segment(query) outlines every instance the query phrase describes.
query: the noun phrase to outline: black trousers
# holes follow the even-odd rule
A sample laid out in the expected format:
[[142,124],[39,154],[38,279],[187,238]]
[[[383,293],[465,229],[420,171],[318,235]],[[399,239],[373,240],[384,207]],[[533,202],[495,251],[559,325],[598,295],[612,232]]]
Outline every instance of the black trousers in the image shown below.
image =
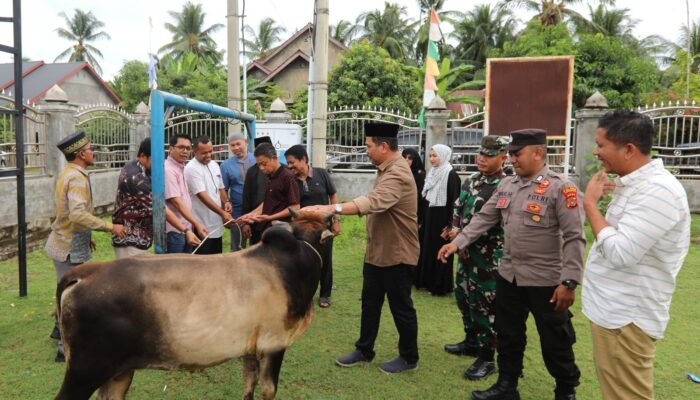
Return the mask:
[[526,345],[526,322],[529,312],[533,313],[540,338],[543,359],[548,372],[555,378],[557,386],[556,391],[563,394],[573,393],[574,388],[579,385],[580,371],[576,365],[572,345],[576,341],[574,329],[570,319],[573,315],[568,310],[554,311],[554,304],[549,302],[556,287],[520,287],[514,282],[508,282],[499,275],[497,282],[496,300],[495,328],[497,335],[498,365],[501,374],[516,379],[521,375],[523,367],[523,358]]
[[369,358],[374,358],[375,354],[373,348],[378,332],[385,294],[388,299],[394,322],[399,334],[399,355],[409,363],[414,363],[418,362],[417,331],[417,321],[416,312],[411,299],[411,291],[416,267],[403,264],[386,267],[379,267],[365,262],[363,270],[362,311],[360,337],[356,343],[356,348]]
[[195,254],[222,254],[222,237],[218,238],[208,238],[198,249]]
[[321,271],[320,282],[320,286],[319,297],[331,297],[332,283],[332,262],[333,238],[329,238],[324,242],[323,253],[323,263]]

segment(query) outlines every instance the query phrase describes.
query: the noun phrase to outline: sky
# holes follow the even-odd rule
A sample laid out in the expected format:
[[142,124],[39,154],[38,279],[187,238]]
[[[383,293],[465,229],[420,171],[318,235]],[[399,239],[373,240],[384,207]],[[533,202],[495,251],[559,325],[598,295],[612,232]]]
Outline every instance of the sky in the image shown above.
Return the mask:
[[[71,16],[75,9],[89,11],[106,24],[103,29],[111,36],[111,40],[99,40],[93,43],[103,54],[104,58],[98,61],[102,67],[104,80],[111,80],[126,60],[138,59],[147,62],[149,51],[155,52],[171,40],[171,34],[162,26],[167,22],[173,22],[167,11],[180,11],[187,0],[22,0],[23,56],[35,60],[53,62],[56,56],[72,45],[69,41],[59,38],[55,32],[56,28],[65,27],[65,22],[58,14],[62,11]],[[639,22],[634,32],[639,37],[656,34],[675,41],[679,38],[679,29],[686,24],[686,0],[667,0],[659,7],[659,2],[648,0],[616,0],[616,8],[630,8],[630,15]],[[284,39],[312,20],[314,0],[247,0],[245,12],[245,24],[256,28],[262,19],[270,17],[287,29]],[[384,7],[380,0],[329,0],[330,24],[336,23],[341,19],[354,21],[360,13]],[[206,15],[204,23],[206,27],[216,23],[226,24],[226,0],[192,0],[202,4]],[[447,0],[444,9],[466,12],[476,5],[489,2],[495,4],[497,0]],[[407,7],[407,17],[414,20],[421,18],[416,0],[391,0]],[[10,23],[0,23],[0,44],[13,46],[13,35]],[[213,35],[221,50],[227,49],[226,31],[225,27]],[[0,16],[12,16],[12,0],[0,0]],[[700,0],[690,0],[691,16],[700,17]],[[572,8],[588,16],[588,9],[585,1]],[[0,63],[12,62],[11,55],[0,52]],[[519,10],[516,15],[522,23],[531,15]],[[153,19],[154,30],[149,29],[149,16]],[[238,0],[241,12],[244,0]],[[587,0],[593,4],[597,4],[597,0]],[[449,32],[449,27],[444,26],[445,33]]]

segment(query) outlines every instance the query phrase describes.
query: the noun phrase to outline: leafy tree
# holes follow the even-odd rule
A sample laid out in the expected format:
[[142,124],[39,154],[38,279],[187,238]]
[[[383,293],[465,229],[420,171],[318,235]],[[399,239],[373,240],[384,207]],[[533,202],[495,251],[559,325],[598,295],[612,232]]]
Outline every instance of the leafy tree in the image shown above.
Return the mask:
[[293,95],[293,100],[292,105],[287,109],[294,118],[301,116],[306,116],[308,108],[308,88],[304,87],[298,89]]
[[75,42],[73,45],[62,52],[56,57],[55,61],[68,57],[68,61],[72,62],[79,61],[87,61],[98,73],[102,74],[102,70],[96,58],[95,57],[103,58],[101,51],[89,43],[99,39],[112,39],[106,32],[99,30],[106,25],[94,16],[92,12],[85,12],[79,9],[75,9],[74,15],[70,18],[63,12],[59,13],[59,16],[63,17],[67,28],[56,28],[59,37]]
[[511,11],[505,8],[493,7],[486,5],[477,5],[455,24],[455,29],[450,36],[458,42],[455,51],[455,59],[462,62],[475,64],[479,68],[485,66],[487,56],[490,50],[496,48],[502,48],[505,43],[514,39],[515,26],[516,22]]
[[284,27],[277,25],[275,21],[271,18],[265,18],[260,23],[257,34],[248,24],[244,29],[245,34],[253,39],[245,39],[244,43],[246,47],[246,55],[255,59],[264,58],[268,53],[280,40],[280,35],[286,31]]
[[582,34],[594,34],[599,33],[605,36],[612,36],[627,41],[632,39],[635,40],[632,32],[638,21],[632,18],[629,14],[630,9],[624,8],[620,9],[608,8],[603,4],[599,4],[595,9],[589,4],[590,23],[583,23],[579,20],[573,22],[577,33]]
[[388,52],[382,48],[375,46],[365,39],[352,45],[349,50],[345,52],[340,62],[330,73],[328,103],[330,107],[359,106],[380,106],[395,110],[399,112],[417,113],[421,106],[420,102],[422,89],[419,85],[421,76],[406,70],[400,62],[391,58]]
[[174,59],[179,59],[188,53],[193,53],[199,57],[203,58],[210,62],[217,63],[221,62],[222,58],[222,53],[217,50],[216,42],[210,35],[225,26],[219,23],[212,25],[205,29],[204,26],[204,19],[206,15],[202,8],[202,4],[194,4],[188,1],[183,7],[181,12],[172,11],[168,11],[169,15],[176,21],[175,24],[169,23],[164,24],[165,28],[173,34],[172,41],[159,49],[159,53],[169,55]]
[[150,90],[148,86],[149,77],[148,70],[148,64],[137,60],[132,60],[125,63],[122,67],[119,72],[114,78],[113,82],[109,83],[115,92],[122,100],[121,106],[127,111],[133,112],[138,104],[142,101],[147,104],[150,94]]
[[414,32],[411,28],[409,20],[405,18],[407,13],[406,8],[393,3],[385,2],[383,11],[378,9],[360,14],[357,21],[363,28],[363,32],[362,39],[366,39],[373,45],[385,49],[393,59],[404,60],[410,52],[411,45],[413,41]]
[[604,37],[600,34],[594,35],[583,35],[577,45],[577,55],[575,65],[574,103],[580,106],[584,104],[586,99],[597,90],[604,94],[611,108],[632,108],[642,103],[645,96],[659,86],[659,71],[653,59],[649,57],[641,57],[620,39],[612,37]]
[[564,24],[551,25],[547,26],[543,25],[537,19],[529,22],[527,26],[514,41],[505,42],[502,49],[493,49],[489,55],[493,57],[518,57],[539,56],[562,55],[576,55],[575,46],[569,31]]
[[352,42],[358,32],[362,27],[351,22],[346,20],[340,20],[337,24],[329,26],[329,36],[337,40],[347,46]]

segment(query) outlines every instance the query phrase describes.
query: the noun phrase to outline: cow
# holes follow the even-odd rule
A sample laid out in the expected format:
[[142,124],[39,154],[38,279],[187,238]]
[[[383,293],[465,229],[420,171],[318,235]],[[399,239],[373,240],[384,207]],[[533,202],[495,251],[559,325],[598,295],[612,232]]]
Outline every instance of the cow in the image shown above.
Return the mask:
[[289,210],[293,212],[293,223],[280,223],[265,231],[261,243],[239,252],[214,255],[151,255],[105,262],[92,262],[76,267],[64,276],[57,289],[57,309],[66,359],[66,373],[56,399],[89,399],[97,389],[97,399],[124,399],[136,369],[150,369],[198,371],[239,357],[243,359],[244,399],[252,399],[259,378],[263,399],[273,399],[276,394],[280,370],[286,348],[305,332],[313,317],[313,298],[319,283],[324,241],[333,234],[328,229],[332,216]]

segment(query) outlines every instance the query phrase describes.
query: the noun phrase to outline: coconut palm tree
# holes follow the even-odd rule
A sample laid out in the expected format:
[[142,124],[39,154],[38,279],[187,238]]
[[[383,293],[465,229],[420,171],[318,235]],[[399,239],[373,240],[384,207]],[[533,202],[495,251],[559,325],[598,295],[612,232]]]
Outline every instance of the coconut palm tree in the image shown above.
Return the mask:
[[349,46],[358,32],[362,27],[351,22],[346,20],[340,20],[337,25],[329,25],[329,36],[337,40],[347,46]]
[[515,35],[516,21],[511,10],[498,7],[492,7],[488,4],[477,5],[465,15],[463,19],[455,24],[455,29],[450,36],[458,43],[455,49],[455,59],[465,63],[474,64],[477,68],[481,68],[485,65],[489,50],[496,48],[502,48],[505,42],[513,40]]
[[246,56],[255,59],[264,58],[269,52],[281,40],[279,36],[287,30],[284,27],[277,25],[274,19],[268,17],[262,20],[259,25],[257,35],[253,28],[248,25],[245,26],[244,31],[245,35],[252,39],[245,39],[244,42],[246,49]]
[[576,33],[580,34],[582,33],[593,34],[600,33],[606,36],[616,37],[626,41],[633,38],[632,31],[638,22],[629,15],[630,10],[626,8],[620,9],[609,8],[600,3],[595,9],[589,3],[589,21],[582,21],[578,20],[573,22]]
[[210,35],[225,26],[219,23],[210,26],[204,30],[204,19],[206,15],[202,8],[202,4],[194,4],[188,1],[183,7],[181,12],[171,11],[167,11],[176,24],[168,23],[164,24],[165,28],[173,34],[172,41],[160,48],[158,52],[168,54],[174,59],[177,60],[187,53],[193,53],[198,56],[211,62],[219,63],[222,59],[222,53],[217,50],[217,44]]
[[[535,18],[538,18],[543,25],[553,25],[570,21],[578,24],[589,22],[585,17],[571,8],[570,5],[581,3],[581,0],[502,0],[499,4],[500,7],[504,7],[523,8],[536,13]],[[616,0],[599,0],[599,3],[605,5],[614,5]]]
[[75,9],[74,15],[70,18],[63,12],[57,14],[64,18],[67,28],[57,28],[56,31],[60,37],[76,43],[62,52],[55,58],[54,62],[68,57],[68,61],[72,62],[77,61],[87,61],[100,75],[103,71],[95,57],[103,58],[101,51],[89,43],[99,39],[112,39],[106,32],[99,30],[106,25],[99,20],[90,12],[85,12],[79,9]]
[[410,26],[410,20],[406,19],[407,11],[406,7],[393,3],[385,2],[383,11],[378,9],[360,14],[357,19],[357,23],[362,25],[363,35],[360,37],[368,40],[373,45],[384,48],[389,53],[392,58],[399,59],[405,59],[410,50],[414,33]]

